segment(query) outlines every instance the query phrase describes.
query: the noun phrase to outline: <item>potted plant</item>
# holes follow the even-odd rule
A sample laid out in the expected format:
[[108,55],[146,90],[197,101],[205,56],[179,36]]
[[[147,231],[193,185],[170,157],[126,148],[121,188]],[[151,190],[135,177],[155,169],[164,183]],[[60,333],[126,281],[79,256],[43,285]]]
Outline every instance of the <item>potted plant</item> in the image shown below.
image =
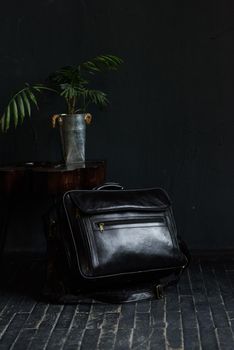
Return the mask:
[[91,89],[92,78],[95,74],[106,71],[117,70],[122,63],[122,59],[113,55],[100,55],[92,59],[77,65],[73,65],[60,68],[51,74],[47,84],[36,84],[32,85],[26,84],[24,88],[17,92],[11,99],[5,109],[3,114],[0,119],[2,132],[6,132],[12,123],[16,129],[19,122],[23,122],[26,116],[31,116],[32,106],[38,107],[38,94],[48,90],[57,94],[65,100],[66,104],[66,109],[65,113],[57,114],[52,117],[53,127],[58,121],[61,136],[65,163],[69,164],[81,162],[85,161],[85,125],[91,122],[91,115],[87,112],[90,104],[94,104],[103,107],[107,105],[108,101],[107,94],[102,91],[95,89]]

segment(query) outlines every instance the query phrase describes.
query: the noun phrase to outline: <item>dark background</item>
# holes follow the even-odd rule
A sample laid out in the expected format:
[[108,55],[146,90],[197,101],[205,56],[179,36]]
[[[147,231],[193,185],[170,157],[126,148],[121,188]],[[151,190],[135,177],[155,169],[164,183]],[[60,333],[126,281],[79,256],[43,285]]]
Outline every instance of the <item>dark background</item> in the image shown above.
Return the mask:
[[[165,0],[120,0],[116,1],[104,0],[66,0],[15,1],[10,0],[1,5],[0,16],[0,106],[2,111],[11,94],[21,88],[24,82],[41,82],[53,71],[61,66],[82,62],[99,54],[111,53],[122,57],[125,63],[119,71],[100,76],[99,88],[109,92],[110,106],[103,112],[91,107],[94,120],[87,133],[87,158],[92,159],[106,159],[108,166],[108,179],[118,181],[128,188],[160,186],[168,190],[173,201],[177,227],[191,249],[204,249],[234,248],[233,214],[234,210],[234,106],[233,102],[234,60],[233,40],[234,34],[234,3],[230,0],[183,1]],[[41,97],[40,112],[35,111],[32,118],[18,128],[0,136],[0,163],[35,160],[57,161],[61,159],[61,152],[58,141],[58,131],[51,128],[49,118],[51,114],[64,112],[63,103],[51,96]],[[18,225],[17,220],[26,221],[31,214],[25,208],[21,213],[19,204],[18,218],[14,220],[12,230],[19,241],[28,235],[32,244],[38,243],[38,237],[23,233],[23,225]],[[24,225],[36,232],[41,226],[37,224]],[[37,143],[35,145],[32,127],[36,132]]]

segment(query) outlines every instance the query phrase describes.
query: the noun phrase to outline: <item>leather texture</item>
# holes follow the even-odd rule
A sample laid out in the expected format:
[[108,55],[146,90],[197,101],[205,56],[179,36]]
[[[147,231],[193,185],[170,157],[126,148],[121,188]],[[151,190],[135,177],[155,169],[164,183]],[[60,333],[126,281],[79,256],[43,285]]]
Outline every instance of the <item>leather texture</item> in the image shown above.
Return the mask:
[[120,285],[128,286],[148,281],[159,283],[162,278],[174,275],[179,276],[187,264],[187,259],[181,250],[178,242],[176,228],[169,197],[164,190],[157,188],[152,189],[128,190],[98,190],[84,191],[76,190],[67,192],[63,198],[63,206],[67,219],[60,232],[66,248],[68,263],[72,272],[72,279],[77,281],[78,288],[92,290]]
[[153,189],[147,190],[143,189],[144,190],[103,190],[95,191],[97,190],[89,191],[71,191],[65,194],[64,199],[69,195],[76,206],[83,214],[96,214],[100,213],[126,211],[128,210],[133,211],[151,211],[153,212],[167,209],[171,204],[168,196],[163,190],[159,189]]

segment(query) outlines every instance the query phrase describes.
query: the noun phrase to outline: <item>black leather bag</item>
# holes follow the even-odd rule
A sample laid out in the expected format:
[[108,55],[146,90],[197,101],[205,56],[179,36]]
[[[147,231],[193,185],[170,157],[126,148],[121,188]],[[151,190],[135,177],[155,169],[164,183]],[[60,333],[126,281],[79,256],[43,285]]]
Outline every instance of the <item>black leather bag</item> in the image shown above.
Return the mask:
[[[52,240],[52,245],[57,246],[57,257],[54,253],[54,260],[55,264],[50,266],[49,271],[52,271],[56,264],[60,264],[60,283],[63,279],[64,292],[62,298],[60,292],[60,300],[63,302],[75,300],[77,296],[84,296],[106,301],[123,302],[150,298],[154,297],[159,298],[163,297],[165,287],[178,281],[182,272],[188,264],[188,255],[178,239],[170,200],[165,191],[159,188],[131,190],[116,189],[110,185],[98,190],[73,190],[65,193],[62,205],[50,221],[55,225],[49,231],[56,236],[56,242]],[[51,283],[51,272],[49,278]]]

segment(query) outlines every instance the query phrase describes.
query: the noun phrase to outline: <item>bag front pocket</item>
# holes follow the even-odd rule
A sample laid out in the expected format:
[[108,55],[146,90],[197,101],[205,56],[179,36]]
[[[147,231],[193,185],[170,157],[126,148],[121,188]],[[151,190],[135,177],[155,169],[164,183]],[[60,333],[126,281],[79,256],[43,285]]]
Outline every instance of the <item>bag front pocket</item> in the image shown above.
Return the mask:
[[151,216],[138,217],[110,218],[105,216],[92,218],[91,223],[92,229],[89,234],[92,245],[94,257],[92,260],[94,262],[93,271],[94,275],[109,275],[121,273],[134,273],[142,271],[164,268],[171,266],[174,258],[174,247],[169,230],[166,217],[163,215]]

